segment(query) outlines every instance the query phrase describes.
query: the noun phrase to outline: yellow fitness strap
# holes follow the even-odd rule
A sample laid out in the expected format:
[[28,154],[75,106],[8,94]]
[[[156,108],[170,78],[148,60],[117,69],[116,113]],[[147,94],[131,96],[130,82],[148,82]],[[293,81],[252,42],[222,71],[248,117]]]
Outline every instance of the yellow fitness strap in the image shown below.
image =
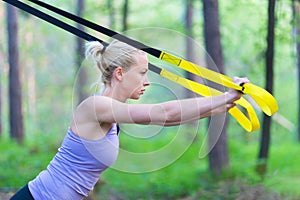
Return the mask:
[[[237,108],[239,107],[234,107],[228,111],[246,131],[251,132],[259,129],[260,127],[259,121],[253,108],[244,98],[242,98],[235,102],[236,103],[245,108],[249,117],[249,120],[246,115]],[[223,93],[217,90],[201,84],[181,77],[168,71],[164,69],[162,69],[160,75],[165,78],[174,82],[202,96],[214,96],[222,94]]]
[[177,57],[165,52],[162,52],[159,58],[160,59],[167,62],[179,67],[185,70],[194,74],[202,77],[206,79],[227,87],[241,91],[245,94],[249,94],[255,101],[265,114],[269,116],[273,115],[278,109],[278,105],[274,97],[270,93],[263,89],[251,83],[247,83],[242,86],[235,84],[232,79],[224,75],[208,69]]

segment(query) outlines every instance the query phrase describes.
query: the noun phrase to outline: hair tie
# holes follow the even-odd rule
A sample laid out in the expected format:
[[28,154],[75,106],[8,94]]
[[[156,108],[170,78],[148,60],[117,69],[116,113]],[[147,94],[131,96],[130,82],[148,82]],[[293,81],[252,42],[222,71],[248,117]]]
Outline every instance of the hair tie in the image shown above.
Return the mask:
[[105,51],[107,47],[105,46],[103,46],[103,48],[100,53],[100,54],[104,55],[103,54]]

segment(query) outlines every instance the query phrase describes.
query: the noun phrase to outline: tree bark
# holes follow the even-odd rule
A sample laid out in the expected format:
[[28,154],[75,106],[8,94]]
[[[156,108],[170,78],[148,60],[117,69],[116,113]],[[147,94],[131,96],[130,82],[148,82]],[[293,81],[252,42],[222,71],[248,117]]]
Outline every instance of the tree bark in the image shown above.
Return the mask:
[[300,1],[298,0],[292,0],[293,20],[293,33],[296,50],[296,60],[298,72],[298,125],[297,129],[298,135],[298,140],[300,143]]
[[[186,41],[186,56],[187,60],[192,61],[190,62],[195,62],[195,52],[193,42],[193,17],[194,13],[193,12],[193,4],[194,0],[186,0],[185,20]],[[198,82],[200,81],[200,77],[189,72],[186,72],[186,75],[187,79],[192,80]],[[195,97],[196,94],[188,90],[187,91],[187,95],[186,93],[187,98]]]
[[[204,31],[206,51],[213,61],[213,62],[207,57],[207,64],[211,69],[216,70],[211,67],[216,65],[220,73],[224,73],[223,60],[221,41],[221,37],[219,27],[219,15],[218,0],[203,0],[204,20]],[[212,149],[209,153],[209,165],[212,172],[218,177],[224,168],[229,166],[229,160],[226,127],[227,121],[225,118],[225,123],[221,131],[216,128],[223,125],[224,121],[224,116],[220,115],[215,117],[216,121],[208,131],[208,135],[209,147],[212,147]],[[213,86],[222,91],[224,88],[215,85]]]
[[16,140],[20,144],[22,144],[24,139],[24,134],[22,104],[22,96],[20,80],[19,54],[18,49],[18,29],[17,10],[13,6],[7,5],[7,22],[8,44],[9,76],[9,107],[10,129],[10,134],[11,138]]
[[122,22],[123,26],[122,30],[123,32],[126,31],[128,28],[128,16],[129,4],[129,0],[124,0],[123,9],[123,18],[122,20],[123,24]]
[[[266,90],[270,92],[271,94],[273,91],[273,71],[274,49],[274,39],[275,17],[275,1],[277,0],[269,0],[268,11],[268,28],[267,43],[266,60]],[[268,151],[269,153],[270,136],[271,118],[268,116],[264,114],[263,122],[263,126],[261,136],[260,146],[259,157],[258,155],[259,162],[257,167],[257,171],[260,175],[264,175],[266,173],[267,167]]]
[[[77,91],[78,93],[78,103],[82,102],[87,96],[87,92],[85,91],[85,87],[87,83],[87,73],[85,68],[83,67],[81,67],[82,62],[84,59],[84,52],[85,54],[84,45],[84,40],[78,37],[76,39],[76,53],[75,51],[76,64],[78,71]],[[81,17],[83,16],[84,8],[84,0],[77,0],[77,13],[76,11],[77,16]],[[84,31],[84,27],[80,24],[77,24],[77,28],[80,30]]]
[[0,137],[2,136],[3,128],[3,123],[2,118],[3,114],[2,112],[3,98],[2,89],[3,91],[2,86],[2,80],[4,65],[4,61],[2,60],[4,60],[2,52],[2,48],[1,50],[0,55]]
[[114,0],[108,0],[107,3],[108,8],[109,12],[109,26],[111,29],[115,29],[115,13],[114,4]]
[[[2,121],[3,113],[2,109],[3,107],[3,87],[2,83],[4,70],[5,63],[4,65],[4,52],[3,45],[0,45],[0,138],[3,134],[3,119]],[[4,17],[4,8],[2,7],[0,7],[0,18],[3,19]],[[5,38],[0,36],[0,40],[4,39]]]

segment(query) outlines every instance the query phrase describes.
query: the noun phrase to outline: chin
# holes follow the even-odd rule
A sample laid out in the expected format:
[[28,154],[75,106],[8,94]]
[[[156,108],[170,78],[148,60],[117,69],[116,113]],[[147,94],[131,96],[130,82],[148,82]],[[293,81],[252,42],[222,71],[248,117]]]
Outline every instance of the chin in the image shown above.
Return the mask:
[[139,100],[140,99],[140,95],[134,95],[130,97],[130,99],[135,100]]
[[139,97],[132,97],[129,99],[135,100],[139,100],[141,98]]

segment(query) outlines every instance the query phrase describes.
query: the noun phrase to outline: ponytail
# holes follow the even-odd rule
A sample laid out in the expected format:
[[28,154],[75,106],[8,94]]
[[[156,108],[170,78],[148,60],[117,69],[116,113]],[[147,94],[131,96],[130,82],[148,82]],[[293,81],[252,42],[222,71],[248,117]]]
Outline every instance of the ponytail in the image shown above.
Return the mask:
[[111,81],[112,75],[114,71],[117,67],[122,67],[126,71],[134,64],[138,61],[135,58],[137,54],[145,53],[125,43],[121,42],[117,40],[115,40],[108,45],[109,46],[105,46],[97,41],[88,42],[86,45],[86,50],[85,54],[87,59],[93,61],[98,67],[102,74],[102,82],[105,84],[109,84]]

